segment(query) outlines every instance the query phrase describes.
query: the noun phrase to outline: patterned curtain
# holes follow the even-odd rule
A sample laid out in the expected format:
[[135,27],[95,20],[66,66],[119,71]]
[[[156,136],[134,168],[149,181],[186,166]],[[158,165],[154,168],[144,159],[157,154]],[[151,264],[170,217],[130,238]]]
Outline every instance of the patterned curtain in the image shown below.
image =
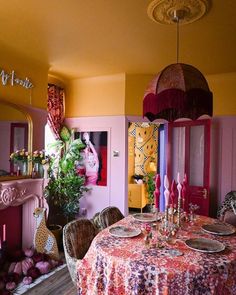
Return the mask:
[[64,90],[58,86],[52,84],[48,84],[48,100],[47,104],[48,116],[47,120],[50,127],[56,139],[60,139],[59,131],[60,133],[61,126],[64,120]]

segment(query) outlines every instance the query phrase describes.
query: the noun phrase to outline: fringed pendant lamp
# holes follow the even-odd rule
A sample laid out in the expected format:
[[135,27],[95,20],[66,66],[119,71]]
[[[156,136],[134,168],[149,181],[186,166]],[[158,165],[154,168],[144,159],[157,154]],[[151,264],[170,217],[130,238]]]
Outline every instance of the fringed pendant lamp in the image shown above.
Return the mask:
[[[191,65],[180,63],[178,62],[179,54],[179,22],[187,24],[200,18],[207,12],[208,8],[206,0],[191,1],[177,0],[170,1],[166,0],[159,1],[155,0],[149,6],[148,15],[157,22],[172,24],[177,24],[177,63],[169,65],[166,67],[152,80],[145,93],[143,103],[143,116],[148,118],[151,122],[157,119],[164,119],[170,122],[180,118],[187,118],[195,120],[201,116],[204,115],[212,116],[213,110],[213,97],[212,93],[209,89],[207,81],[201,72]],[[195,6],[197,2],[199,5]]]

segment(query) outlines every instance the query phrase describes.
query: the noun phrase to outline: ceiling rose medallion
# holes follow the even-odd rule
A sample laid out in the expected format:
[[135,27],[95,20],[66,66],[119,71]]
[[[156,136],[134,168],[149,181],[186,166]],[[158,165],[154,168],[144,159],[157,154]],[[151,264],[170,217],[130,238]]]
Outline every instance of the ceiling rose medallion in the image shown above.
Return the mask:
[[205,0],[153,0],[149,5],[147,11],[149,18],[158,23],[165,24],[174,24],[175,22],[173,18],[175,11],[179,11],[181,10],[184,16],[180,20],[180,24],[186,24],[191,23],[201,18],[208,12],[209,8],[209,1]]

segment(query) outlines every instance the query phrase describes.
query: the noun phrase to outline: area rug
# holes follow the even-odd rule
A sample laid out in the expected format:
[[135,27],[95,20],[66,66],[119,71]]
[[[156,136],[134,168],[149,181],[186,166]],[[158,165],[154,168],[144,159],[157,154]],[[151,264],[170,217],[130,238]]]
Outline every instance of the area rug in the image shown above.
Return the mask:
[[60,270],[66,267],[66,264],[63,264],[59,266],[52,271],[46,274],[42,275],[31,283],[32,284],[26,285],[24,285],[23,282],[20,283],[14,291],[13,294],[16,295],[24,294],[26,292],[30,289],[34,287],[40,283],[54,274]]

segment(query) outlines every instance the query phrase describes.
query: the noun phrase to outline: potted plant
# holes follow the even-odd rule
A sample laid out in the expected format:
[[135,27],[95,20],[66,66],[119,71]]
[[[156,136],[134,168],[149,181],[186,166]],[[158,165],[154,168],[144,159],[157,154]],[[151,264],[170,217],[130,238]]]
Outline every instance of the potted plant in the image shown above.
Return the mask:
[[[58,223],[63,225],[74,218],[79,211],[80,204],[80,200],[84,193],[90,190],[85,185],[85,178],[76,172],[76,164],[81,158],[80,152],[85,146],[80,139],[73,140],[73,135],[71,131],[64,126],[61,131],[60,136],[61,138],[51,145],[51,148],[54,148],[55,154],[52,155],[50,159],[49,172],[49,181],[45,189],[45,196],[48,200],[49,206],[50,208],[48,222],[51,223]],[[59,216],[59,221],[55,219]]]
[[146,175],[146,184],[148,196],[149,205],[148,208],[149,206],[149,211],[152,211],[154,202],[154,198],[155,184],[155,173],[153,172],[148,172]]

